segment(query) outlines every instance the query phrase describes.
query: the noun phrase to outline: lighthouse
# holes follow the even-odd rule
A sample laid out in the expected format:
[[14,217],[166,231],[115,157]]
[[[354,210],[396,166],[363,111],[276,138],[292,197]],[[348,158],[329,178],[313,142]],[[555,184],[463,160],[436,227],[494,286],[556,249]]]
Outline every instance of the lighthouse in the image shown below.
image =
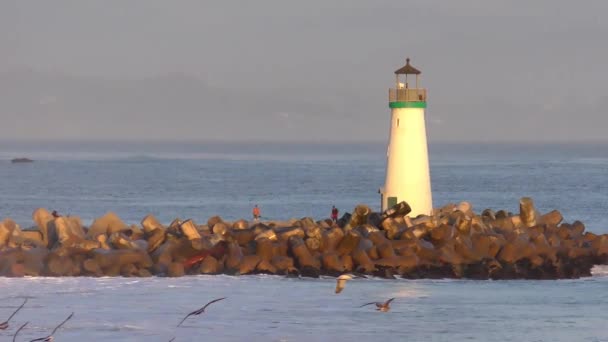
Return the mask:
[[[396,79],[395,88],[389,88],[389,106],[391,110],[390,130],[387,153],[386,177],[384,187],[380,189],[381,199],[381,207],[383,211],[402,201],[406,201],[412,209],[410,216],[416,216],[420,214],[430,215],[432,211],[432,201],[425,120],[425,109],[427,105],[427,90],[420,87],[420,71],[412,66],[408,57],[405,66],[395,71]],[[412,88],[410,81],[415,81]],[[399,79],[404,74],[404,80]]]

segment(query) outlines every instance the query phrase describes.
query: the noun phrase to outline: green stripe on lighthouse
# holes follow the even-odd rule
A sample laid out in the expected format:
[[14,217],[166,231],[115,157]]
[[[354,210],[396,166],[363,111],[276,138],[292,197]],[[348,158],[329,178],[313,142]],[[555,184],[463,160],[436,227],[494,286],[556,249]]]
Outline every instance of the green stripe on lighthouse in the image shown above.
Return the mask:
[[389,107],[392,108],[426,108],[426,102],[424,101],[407,101],[409,102],[403,101],[399,101],[395,102],[389,102]]

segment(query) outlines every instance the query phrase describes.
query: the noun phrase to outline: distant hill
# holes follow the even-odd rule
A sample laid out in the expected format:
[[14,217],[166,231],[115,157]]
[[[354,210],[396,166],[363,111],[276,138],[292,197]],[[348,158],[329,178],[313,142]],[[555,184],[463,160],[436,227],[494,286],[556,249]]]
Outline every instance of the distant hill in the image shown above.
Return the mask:
[[[245,140],[249,139],[268,140],[362,140],[373,140],[366,125],[362,125],[356,121],[367,116],[368,121],[384,109],[384,102],[377,106],[365,99],[350,94],[348,88],[334,91],[315,89],[262,89],[239,87],[224,89],[209,86],[202,80],[181,74],[171,74],[152,78],[123,80],[86,77],[78,77],[25,70],[0,73],[0,115],[11,124],[0,127],[0,136],[11,139],[22,137],[84,139],[194,139]],[[385,123],[381,121],[378,125],[384,134]]]

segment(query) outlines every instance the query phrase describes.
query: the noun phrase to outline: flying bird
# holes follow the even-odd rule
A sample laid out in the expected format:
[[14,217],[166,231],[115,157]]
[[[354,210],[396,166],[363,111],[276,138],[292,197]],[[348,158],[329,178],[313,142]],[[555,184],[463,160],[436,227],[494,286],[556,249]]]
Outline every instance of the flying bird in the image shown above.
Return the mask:
[[15,342],[16,340],[16,338],[19,333],[29,322],[24,323],[21,327],[18,328],[18,329],[13,336],[13,337],[12,341]]
[[362,307],[369,305],[374,304],[375,304],[377,308],[375,309],[382,312],[388,312],[390,309],[390,303],[396,298],[392,298],[383,303],[381,302],[372,302],[359,306]]
[[57,326],[55,328],[50,335],[49,335],[45,337],[30,340],[30,342],[42,341],[47,342],[52,342],[54,339],[53,335],[55,334],[57,330],[73,317],[74,313],[72,312],[66,319]]
[[182,320],[177,326],[178,327],[189,317],[195,315],[199,315],[202,313],[204,313],[206,308],[210,305],[214,303],[225,299],[227,297],[223,297],[221,298],[215,299],[207,303],[206,305],[199,309],[190,313],[185,317]]
[[351,274],[344,274],[339,276],[336,280],[336,286],[335,293],[337,294],[341,292],[344,288],[346,284],[347,281],[356,278],[365,278],[365,277],[353,275]]
[[23,304],[16,309],[8,319],[4,322],[0,323],[0,330],[6,330],[9,326],[9,321],[23,308],[27,301],[27,298],[25,298]]

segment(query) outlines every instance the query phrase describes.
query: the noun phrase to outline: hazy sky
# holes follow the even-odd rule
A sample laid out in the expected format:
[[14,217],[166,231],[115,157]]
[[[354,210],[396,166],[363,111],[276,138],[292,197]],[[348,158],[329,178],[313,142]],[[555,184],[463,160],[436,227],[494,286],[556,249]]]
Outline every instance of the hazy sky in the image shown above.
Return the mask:
[[387,89],[393,85],[393,71],[402,66],[407,55],[422,72],[422,82],[429,90],[427,125],[430,141],[572,141],[607,140],[607,75],[608,2],[559,0],[519,1],[468,0],[464,1],[362,1],[358,0],[256,1],[112,1],[60,0],[48,1],[0,0],[0,139],[53,139],[347,141],[386,141],[390,114],[387,104]]

